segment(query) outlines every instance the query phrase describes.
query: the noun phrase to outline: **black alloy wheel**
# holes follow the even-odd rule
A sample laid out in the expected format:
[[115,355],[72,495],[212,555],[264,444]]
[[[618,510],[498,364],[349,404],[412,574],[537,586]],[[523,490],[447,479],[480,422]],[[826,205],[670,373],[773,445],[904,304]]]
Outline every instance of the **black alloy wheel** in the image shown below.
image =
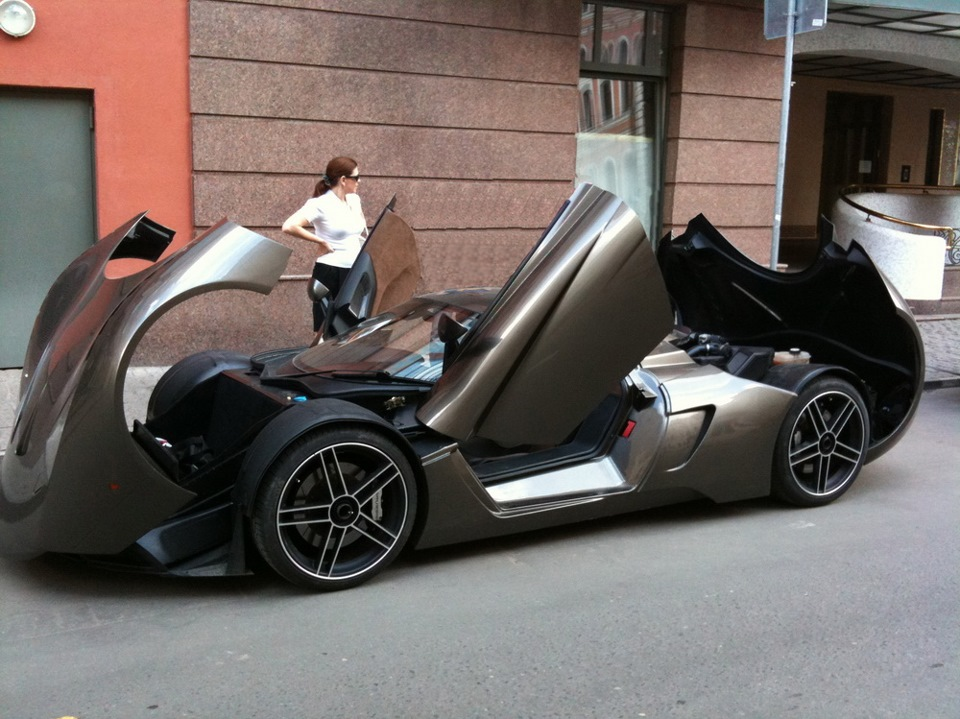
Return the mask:
[[866,407],[860,395],[848,381],[827,377],[815,381],[800,394],[785,418],[775,447],[772,492],[781,499],[800,506],[818,506],[831,502],[843,494],[854,482],[864,462],[869,436]]
[[365,429],[320,429],[296,441],[282,454],[267,473],[258,494],[253,517],[253,537],[259,552],[276,572],[294,584],[317,590],[333,590],[353,587],[373,577],[392,562],[404,546],[412,531],[417,505],[417,487],[410,464],[396,445],[380,434]]

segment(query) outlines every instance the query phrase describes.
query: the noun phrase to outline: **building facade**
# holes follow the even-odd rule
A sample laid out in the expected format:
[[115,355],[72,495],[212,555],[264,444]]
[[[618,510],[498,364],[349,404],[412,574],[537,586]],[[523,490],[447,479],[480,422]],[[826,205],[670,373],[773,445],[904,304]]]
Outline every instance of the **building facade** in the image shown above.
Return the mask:
[[[653,235],[682,229],[688,219],[702,211],[745,253],[762,263],[770,258],[785,42],[765,39],[762,0],[666,0],[657,3],[562,0],[447,2],[443,0],[283,0],[28,0],[37,13],[36,29],[25,38],[0,37],[0,154],[36,125],[26,106],[65,95],[90,107],[90,168],[79,172],[89,183],[89,232],[70,232],[77,211],[60,207],[58,184],[12,202],[26,170],[46,167],[37,157],[58,155],[55,127],[33,140],[38,149],[0,171],[0,219],[0,243],[0,253],[25,255],[29,271],[0,272],[0,317],[31,316],[16,282],[44,289],[81,245],[143,210],[179,232],[199,233],[225,216],[295,249],[284,282],[267,298],[229,291],[175,308],[147,335],[136,363],[161,365],[196,349],[214,346],[244,350],[308,343],[310,322],[304,284],[314,258],[310,249],[282,235],[279,224],[305,200],[328,159],[339,154],[357,158],[364,178],[360,190],[368,220],[395,194],[398,213],[412,225],[420,242],[424,289],[500,283],[508,276],[578,181],[591,181],[615,191],[636,209]],[[796,78],[783,221],[802,238],[816,223],[828,96],[837,92],[893,96],[884,166],[888,179],[907,164],[918,169],[910,180],[922,183],[929,109],[942,109],[946,124],[960,120],[960,91],[810,76]],[[877,31],[862,29],[835,47],[837,54]],[[10,346],[0,364],[15,367],[18,348]],[[951,52],[960,46],[960,37],[938,36]],[[35,248],[61,245],[62,253],[48,258]],[[60,216],[55,230],[36,215]],[[36,174],[61,181],[57,172],[37,169]],[[912,130],[922,119],[924,138]]]

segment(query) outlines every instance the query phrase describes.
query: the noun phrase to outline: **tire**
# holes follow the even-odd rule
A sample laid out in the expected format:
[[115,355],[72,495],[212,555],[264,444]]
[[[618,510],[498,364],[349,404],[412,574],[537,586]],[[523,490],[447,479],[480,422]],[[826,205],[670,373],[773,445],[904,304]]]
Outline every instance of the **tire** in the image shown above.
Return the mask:
[[802,391],[787,414],[777,440],[774,456],[772,491],[775,496],[792,504],[808,507],[824,505],[838,498],[853,484],[864,462],[869,436],[866,407],[861,396],[850,383],[838,378],[827,377],[815,381]]
[[417,508],[417,487],[411,466],[399,448],[384,436],[368,429],[320,428],[295,441],[281,454],[264,476],[254,505],[252,532],[255,545],[266,562],[282,577],[299,586],[322,591],[345,589],[365,582],[387,567],[402,550],[412,532]]
[[249,356],[236,352],[224,350],[210,350],[187,356],[173,365],[162,375],[152,391],[147,408],[146,418],[148,422],[162,415],[178,403],[191,391],[205,381],[224,371],[234,369],[247,369],[251,367],[251,361]]

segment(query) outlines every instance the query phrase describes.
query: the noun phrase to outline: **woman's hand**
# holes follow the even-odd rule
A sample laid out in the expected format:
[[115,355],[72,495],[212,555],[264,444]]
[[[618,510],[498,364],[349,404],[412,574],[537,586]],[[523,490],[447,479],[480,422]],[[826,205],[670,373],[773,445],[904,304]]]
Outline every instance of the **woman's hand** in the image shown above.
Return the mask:
[[302,240],[314,243],[319,245],[319,255],[329,254],[333,252],[333,248],[324,240],[319,237],[308,229],[313,224],[304,216],[298,212],[291,216],[283,223],[282,228],[283,232]]

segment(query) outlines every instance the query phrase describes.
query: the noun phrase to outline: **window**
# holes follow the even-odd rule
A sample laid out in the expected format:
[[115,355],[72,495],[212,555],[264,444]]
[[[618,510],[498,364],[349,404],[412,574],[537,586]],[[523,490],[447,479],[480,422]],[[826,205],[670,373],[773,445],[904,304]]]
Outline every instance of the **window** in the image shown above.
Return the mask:
[[593,93],[589,86],[581,89],[581,113],[579,127],[583,130],[589,130],[594,127],[593,110]]
[[[617,58],[618,65],[625,65],[629,64],[629,44],[626,38],[622,37],[618,43]],[[624,82],[621,86],[621,94],[619,98],[621,107],[628,107],[630,102],[629,93],[630,85]]]
[[601,92],[602,110],[601,115],[604,122],[610,121],[614,115],[612,89],[611,81],[604,80],[600,82]]
[[662,166],[667,48],[667,13],[661,8],[629,2],[584,2],[581,19],[580,58],[581,62],[580,85],[581,102],[579,131],[577,137],[577,180],[594,184],[617,194],[638,214],[651,237],[658,238],[661,227]]

